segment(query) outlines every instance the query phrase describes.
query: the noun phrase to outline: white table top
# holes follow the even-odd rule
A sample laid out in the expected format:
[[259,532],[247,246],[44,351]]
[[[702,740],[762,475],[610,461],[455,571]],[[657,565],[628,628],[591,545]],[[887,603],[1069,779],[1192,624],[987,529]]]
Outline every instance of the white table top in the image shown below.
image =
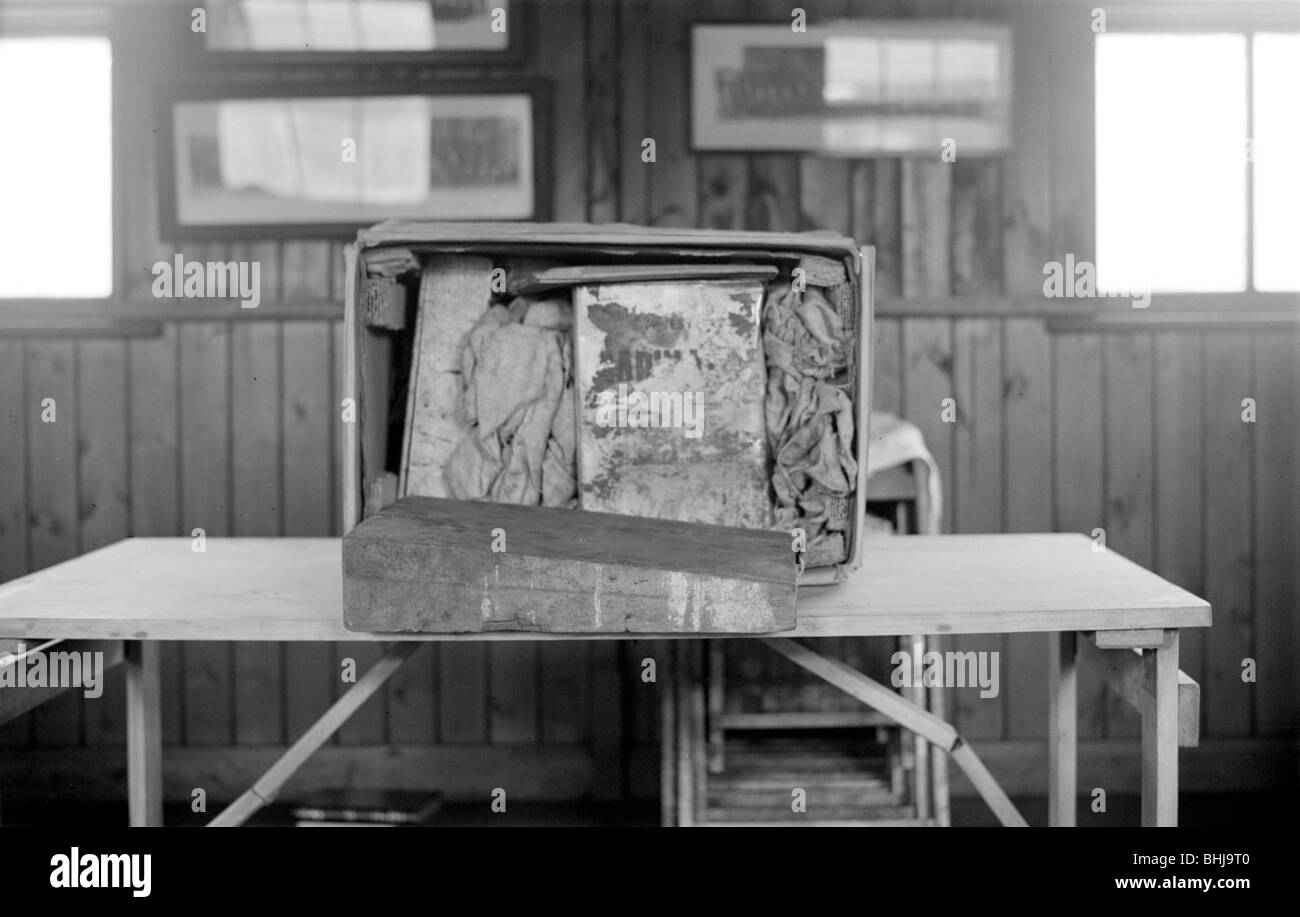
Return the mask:
[[[649,637],[699,637],[695,634],[544,634],[400,635],[351,632],[342,625],[341,540],[334,538],[208,538],[205,553],[193,552],[189,538],[128,539],[0,586],[0,638],[307,641],[643,639]],[[881,536],[863,542],[863,567],[842,585],[800,588],[798,600],[799,627],[774,636],[810,637],[1108,630],[1209,626],[1210,604],[1109,550],[1094,551],[1091,540],[1080,534]]]

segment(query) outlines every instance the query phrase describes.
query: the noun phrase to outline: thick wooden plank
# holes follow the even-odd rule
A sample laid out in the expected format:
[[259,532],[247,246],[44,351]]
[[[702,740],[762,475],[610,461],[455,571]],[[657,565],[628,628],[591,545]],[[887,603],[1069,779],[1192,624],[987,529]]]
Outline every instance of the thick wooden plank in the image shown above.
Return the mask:
[[954,422],[945,420],[945,399],[954,398],[952,326],[947,319],[905,319],[902,324],[903,358],[903,416],[919,427],[944,479],[943,531],[952,531],[952,501],[954,474]]
[[[28,476],[27,486],[28,550],[32,570],[39,570],[74,556],[78,553],[77,438],[78,414],[75,353],[73,341],[31,341],[26,344]],[[83,739],[81,697],[70,691],[42,706],[33,714],[34,734],[38,745],[76,745]]]
[[604,631],[750,633],[784,629],[794,626],[795,571],[787,536],[781,533],[549,508],[408,497],[361,522],[343,541],[345,622],[352,629],[383,632],[484,632],[508,630],[596,633]]
[[[181,534],[179,490],[178,405],[178,324],[168,323],[158,338],[134,338],[129,343],[129,384],[130,512],[131,534],[137,537],[175,536]],[[183,644],[168,641],[161,645],[163,738],[169,744],[180,742],[182,734],[184,691]]]
[[901,162],[892,158],[854,162],[851,179],[852,217],[852,237],[861,244],[873,246],[876,250],[875,289],[879,297],[898,297],[902,291]]
[[[121,340],[80,340],[77,345],[78,377],[78,404],[77,421],[78,443],[79,554],[121,540],[128,535],[128,479],[126,343]],[[121,672],[106,673],[102,696],[84,703],[86,739],[89,744],[121,743],[125,734],[125,687]]]
[[[1092,537],[1094,530],[1103,528],[1103,481],[1104,457],[1102,348],[1099,335],[1069,335],[1054,339],[1054,528],[1059,531],[1081,532]],[[1079,678],[1079,735],[1085,738],[1101,737],[1104,727],[1105,697],[1103,683],[1095,674],[1085,670]]]
[[901,293],[904,297],[921,296],[945,296],[951,292],[950,216],[952,180],[952,166],[935,159],[907,159],[902,162],[900,176],[901,197],[902,279]]
[[[1105,419],[1105,526],[1108,547],[1148,568],[1152,566],[1155,519],[1154,481],[1153,344],[1151,335],[1105,335],[1104,415]],[[1119,737],[1140,735],[1140,722],[1132,709],[1113,691],[1107,691],[1106,735]]]
[[1205,335],[1204,373],[1205,377],[1205,594],[1214,609],[1214,624],[1206,636],[1207,667],[1205,681],[1207,734],[1217,737],[1249,734],[1256,686],[1242,681],[1243,661],[1254,653],[1252,475],[1254,471],[1254,425],[1243,420],[1243,399],[1257,396],[1252,379],[1250,334],[1244,333],[1218,333]]
[[[1052,387],[1051,342],[1040,320],[1011,318],[1003,323],[1003,416],[1005,443],[1005,528],[1011,532],[1040,532],[1052,529]],[[1004,669],[1005,731],[1010,738],[1046,735],[1047,725],[1042,686],[1048,686],[1048,644],[1043,635],[1008,634]]]
[[[179,329],[179,425],[181,522],[186,534],[202,528],[205,539],[231,534],[231,479],[229,410],[230,360],[229,328],[222,322],[183,323]],[[194,643],[185,647],[185,741],[190,744],[225,744],[234,740],[233,708],[234,694],[232,647],[227,643]]]
[[[1205,495],[1204,401],[1205,397],[1202,335],[1197,332],[1175,332],[1155,335],[1154,394],[1156,406],[1178,404],[1178,410],[1155,410],[1155,525],[1154,571],[1198,595],[1204,595]],[[1180,667],[1204,686],[1205,682],[1204,655],[1205,631],[1191,628],[1180,637]],[[1203,718],[1206,704],[1200,705]]]
[[[283,469],[284,534],[294,536],[322,536],[333,531],[335,486],[332,468],[332,418],[336,415],[332,400],[330,326],[321,322],[285,322],[282,328],[281,415]],[[291,738],[300,734],[331,704],[341,688],[341,660],[348,654],[333,646],[289,645],[285,654],[287,724]],[[375,716],[368,709],[358,716]]]
[[1300,631],[1294,621],[1297,598],[1298,528],[1296,449],[1300,432],[1300,407],[1297,391],[1297,338],[1293,335],[1256,335],[1254,341],[1257,418],[1255,429],[1255,651],[1259,669],[1255,704],[1255,732],[1260,735],[1279,735],[1295,729],[1299,686],[1293,663]]
[[[968,533],[991,533],[1003,530],[1002,342],[999,322],[987,319],[965,319],[954,322],[953,380],[958,421],[955,425],[953,485],[956,499],[951,514],[953,530]],[[1001,738],[1004,696],[982,697],[982,691],[969,687],[951,691],[958,728],[970,739]],[[954,650],[989,654],[990,664],[996,654],[999,679],[1007,670],[1002,636],[958,637]]]

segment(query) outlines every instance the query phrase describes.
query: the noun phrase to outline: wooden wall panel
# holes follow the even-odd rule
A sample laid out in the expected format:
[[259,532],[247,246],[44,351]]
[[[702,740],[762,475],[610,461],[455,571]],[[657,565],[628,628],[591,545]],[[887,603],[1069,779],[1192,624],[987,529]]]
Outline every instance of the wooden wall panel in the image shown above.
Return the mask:
[[[1108,548],[1148,568],[1152,567],[1154,532],[1153,451],[1153,349],[1151,336],[1144,334],[1108,335],[1105,341],[1105,402],[1102,408],[1105,419],[1105,522]],[[1107,689],[1106,729],[1108,737],[1135,737],[1140,735],[1140,717],[1119,695]]]
[[[1003,324],[1003,413],[1005,527],[1008,532],[1043,532],[1052,530],[1052,343],[1040,319],[1008,319]],[[1047,684],[1048,639],[1042,634],[1009,634],[1004,665],[1005,731],[1009,739],[1047,734],[1047,703],[1042,687]]]
[[[78,385],[77,435],[78,447],[79,554],[122,540],[128,534],[128,489],[127,400],[126,342],[112,339],[83,340],[77,343]],[[118,667],[104,674],[102,694],[96,699],[83,698],[86,742],[95,745],[125,742],[125,688],[123,670]]]
[[[1003,530],[1002,345],[1000,322],[992,319],[959,319],[954,324],[954,394],[957,418],[954,428],[953,486],[956,497],[952,510],[952,530],[963,533],[985,533]],[[958,726],[964,736],[971,739],[1001,738],[1004,699],[999,681],[999,695],[987,698],[971,686],[951,690],[958,718]],[[1006,670],[1006,656],[1002,635],[958,636],[954,648],[966,652],[998,654],[999,679]]]
[[1207,634],[1206,723],[1208,733],[1216,737],[1250,735],[1255,686],[1242,682],[1243,661],[1255,653],[1253,602],[1254,578],[1251,512],[1254,494],[1254,425],[1243,420],[1243,399],[1255,396],[1251,368],[1251,338],[1244,332],[1206,334],[1205,339],[1205,533],[1206,596],[1213,606],[1213,624]]
[[1255,658],[1259,667],[1255,696],[1255,735],[1280,735],[1295,731],[1297,723],[1297,697],[1300,687],[1296,674],[1297,542],[1300,532],[1297,510],[1299,483],[1296,471],[1297,420],[1300,416],[1300,400],[1297,396],[1297,365],[1300,361],[1300,342],[1295,335],[1258,334],[1254,336],[1254,390],[1258,414],[1255,426],[1255,513],[1254,527],[1255,563]]
[[24,365],[24,348],[21,340],[0,340],[0,479],[5,483],[0,489],[0,583],[14,578],[30,570],[27,547],[27,462],[28,442],[27,419],[28,409]]
[[[179,431],[181,519],[186,535],[202,528],[207,539],[232,535],[230,428],[230,341],[228,324],[217,322],[182,323],[179,333]],[[185,649],[185,743],[190,744],[228,744],[234,740],[234,688],[231,643],[208,642],[188,644]],[[208,543],[207,550],[217,549]]]
[[[1054,528],[1059,531],[1081,532],[1092,537],[1094,530],[1102,528],[1104,517],[1104,443],[1102,341],[1097,334],[1062,335],[1054,342]],[[1079,726],[1081,735],[1090,738],[1103,736],[1105,705],[1104,683],[1096,673],[1085,667],[1079,675]]]
[[[136,536],[149,537],[188,535],[180,520],[179,475],[179,331],[176,323],[169,323],[157,338],[135,338],[129,344],[129,424],[131,533]],[[185,688],[183,643],[166,642],[161,647],[163,737],[168,745],[182,742]]]
[[[233,533],[241,537],[275,537],[283,534],[284,503],[281,488],[281,337],[278,323],[249,321],[231,327],[231,404]],[[248,745],[284,742],[284,647],[278,643],[241,643],[234,647],[234,667],[237,741]]]
[[[1204,547],[1205,543],[1205,432],[1203,336],[1195,331],[1156,335],[1154,363],[1155,437],[1154,494],[1155,539],[1154,568],[1158,574],[1198,595],[1205,595]],[[1202,686],[1201,716],[1203,730],[1209,692],[1204,667],[1205,630],[1187,628],[1180,637],[1180,667]]]
[[[73,340],[31,341],[26,347],[28,472],[27,501],[29,524],[28,554],[34,571],[75,556],[78,552],[77,429],[78,416],[75,349]],[[81,698],[74,692],[66,692],[32,712],[35,741],[43,745],[79,745],[83,736]]]

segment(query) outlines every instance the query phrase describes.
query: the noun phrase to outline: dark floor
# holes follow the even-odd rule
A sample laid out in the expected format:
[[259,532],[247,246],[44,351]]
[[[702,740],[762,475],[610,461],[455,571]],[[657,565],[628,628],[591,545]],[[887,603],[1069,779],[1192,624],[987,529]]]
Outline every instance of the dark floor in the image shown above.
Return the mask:
[[[571,804],[511,802],[506,813],[491,813],[488,803],[449,803],[432,819],[431,826],[652,826],[658,824],[658,804],[642,801],[624,804],[577,802]],[[1237,828],[1253,825],[1291,825],[1300,811],[1300,795],[1281,796],[1274,794],[1219,794],[1185,795],[1180,802],[1180,822],[1183,826]],[[124,803],[107,803],[34,805],[27,801],[13,800],[5,802],[2,822],[7,826],[42,825],[113,826],[127,823]],[[1094,813],[1086,807],[1091,800],[1081,799],[1079,822],[1084,826],[1132,826],[1140,823],[1140,805],[1137,796],[1111,797],[1107,813]],[[980,800],[960,798],[952,801],[953,824],[960,826],[993,825],[997,822]],[[204,815],[192,813],[187,805],[167,806],[165,821],[170,826],[201,826],[218,808]],[[1024,797],[1013,800],[1032,825],[1046,823],[1046,797]],[[251,823],[257,825],[290,825],[294,823],[288,805],[277,805],[258,814]]]

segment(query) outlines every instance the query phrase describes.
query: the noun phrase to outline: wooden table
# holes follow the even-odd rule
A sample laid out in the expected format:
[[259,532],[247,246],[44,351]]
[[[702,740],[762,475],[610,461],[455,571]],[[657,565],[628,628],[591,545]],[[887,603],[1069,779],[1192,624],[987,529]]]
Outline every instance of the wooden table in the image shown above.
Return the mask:
[[[934,634],[1050,632],[1050,823],[1074,824],[1076,800],[1076,660],[1091,661],[1142,714],[1142,823],[1176,825],[1178,744],[1195,744],[1198,696],[1195,683],[1178,672],[1179,628],[1210,625],[1209,603],[1076,534],[880,537],[864,546],[864,567],[843,585],[800,590],[798,629],[762,639],[773,649],[925,737],[952,756],[1005,824],[1023,824],[1023,820],[954,728],[850,667],[805,648],[796,638]],[[563,635],[538,634],[402,635],[355,633],[342,627],[340,540],[336,539],[208,539],[202,553],[186,538],[129,539],[0,586],[0,639],[102,641],[110,654],[118,649],[127,669],[129,795],[132,824],[161,824],[161,754],[159,641],[378,641],[392,644],[387,654],[331,707],[243,797],[215,819],[213,824],[238,824],[271,799],[282,784],[424,641],[691,638],[691,634]]]

